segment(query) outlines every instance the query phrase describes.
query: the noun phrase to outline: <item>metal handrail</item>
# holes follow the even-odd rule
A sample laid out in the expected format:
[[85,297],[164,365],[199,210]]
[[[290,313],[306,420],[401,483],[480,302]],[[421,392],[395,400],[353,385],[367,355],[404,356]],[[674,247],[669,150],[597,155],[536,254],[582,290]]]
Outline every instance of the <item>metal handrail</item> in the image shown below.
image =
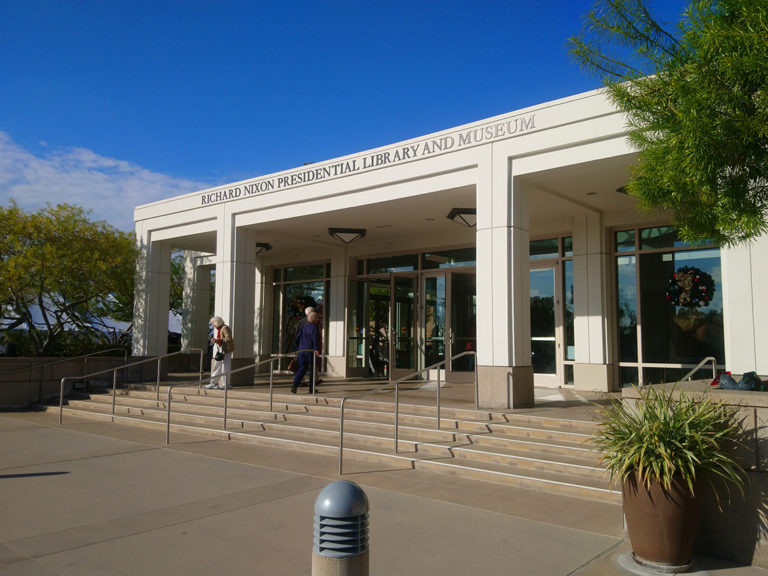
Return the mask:
[[[360,400],[375,392],[380,391],[383,387],[394,385],[395,389],[394,430],[394,452],[398,454],[399,434],[399,384],[430,370],[437,369],[436,412],[436,428],[440,430],[440,390],[441,386],[440,367],[461,357],[470,355],[475,357],[474,366],[475,409],[478,409],[479,401],[478,385],[477,356],[476,351],[466,351],[434,364],[426,367],[395,380],[387,382],[355,396],[354,399]],[[339,434],[339,475],[343,475],[343,450],[344,416],[345,401],[349,398],[345,396],[341,398],[340,409]]]
[[690,381],[693,374],[695,373],[707,363],[710,362],[712,363],[712,376],[714,380],[717,376],[717,361],[715,357],[710,356],[705,358],[684,376],[678,381],[681,382],[686,380]]
[[[295,357],[302,352],[316,352],[312,349],[303,349],[291,353],[283,354],[276,354],[267,359],[255,362],[246,366],[237,368],[228,372],[223,372],[218,376],[225,376],[229,377],[233,374],[254,368],[268,363],[270,364],[269,395],[269,411],[274,413],[273,404],[274,363],[282,358],[291,357]],[[166,444],[170,444],[170,430],[172,395],[172,389],[177,386],[197,386],[200,394],[200,386],[204,380],[201,373],[200,379],[196,382],[178,383],[169,385],[166,407]],[[227,384],[224,389],[223,431],[227,429],[228,391],[231,385]],[[317,370],[313,370],[313,397],[316,391]],[[328,355],[318,355],[321,358]]]
[[62,424],[63,413],[64,386],[66,381],[78,379],[85,379],[95,376],[112,373],[113,377],[112,398],[112,414],[115,414],[116,389],[117,381],[117,372],[124,369],[141,365],[151,362],[157,362],[157,380],[156,384],[157,394],[157,398],[159,401],[159,389],[161,361],[166,358],[194,351],[200,351],[200,360],[199,369],[202,380],[203,353],[203,349],[199,348],[190,348],[190,349],[169,353],[162,356],[146,359],[128,364],[124,364],[118,367],[95,372],[81,376],[62,377],[60,387],[59,418],[59,424]]
[[74,360],[84,359],[86,368],[87,366],[87,359],[92,356],[94,356],[108,352],[119,351],[123,351],[124,361],[127,361],[128,351],[126,347],[116,347],[72,357],[66,357],[53,361],[28,367],[19,368],[12,370],[0,372],[0,375],[13,374],[19,372],[37,370],[35,369],[45,368],[59,364],[73,361]]

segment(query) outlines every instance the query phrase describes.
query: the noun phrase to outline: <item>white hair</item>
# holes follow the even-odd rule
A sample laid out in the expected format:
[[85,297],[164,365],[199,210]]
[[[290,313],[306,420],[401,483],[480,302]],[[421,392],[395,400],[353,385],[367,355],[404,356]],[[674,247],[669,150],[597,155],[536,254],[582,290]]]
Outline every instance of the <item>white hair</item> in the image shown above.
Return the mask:
[[215,316],[210,319],[210,323],[215,327],[221,327],[225,324],[222,318],[218,316]]
[[307,317],[313,312],[315,312],[315,309],[312,307],[306,307],[305,310],[305,314]]

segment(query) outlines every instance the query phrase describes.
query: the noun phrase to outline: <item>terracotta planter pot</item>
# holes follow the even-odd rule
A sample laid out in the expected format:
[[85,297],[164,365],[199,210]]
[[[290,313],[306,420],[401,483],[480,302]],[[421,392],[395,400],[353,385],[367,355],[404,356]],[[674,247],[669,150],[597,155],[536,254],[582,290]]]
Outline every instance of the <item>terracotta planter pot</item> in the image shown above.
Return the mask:
[[657,571],[675,573],[687,571],[690,567],[693,548],[700,520],[700,502],[693,496],[685,483],[680,478],[673,482],[670,491],[665,490],[660,483],[653,483],[649,490],[644,487],[635,474],[623,483],[623,498],[626,523],[635,561],[639,564]]

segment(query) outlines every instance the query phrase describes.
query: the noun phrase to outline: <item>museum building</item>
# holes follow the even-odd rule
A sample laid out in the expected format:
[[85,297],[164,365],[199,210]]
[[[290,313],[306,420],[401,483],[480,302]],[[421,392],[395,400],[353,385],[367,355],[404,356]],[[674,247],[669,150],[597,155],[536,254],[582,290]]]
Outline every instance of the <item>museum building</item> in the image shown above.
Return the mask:
[[630,384],[676,381],[707,356],[716,358],[719,369],[768,375],[768,300],[759,287],[768,285],[768,238],[733,248],[685,243],[678,238],[671,213],[641,212],[623,190],[637,156],[627,140],[624,118],[599,89],[388,146],[143,205],[135,209],[136,232],[141,251],[137,273],[133,343],[135,355],[157,355],[167,352],[171,254],[184,251],[186,276],[182,342],[184,347],[206,347],[211,309],[231,326],[237,343],[233,367],[292,350],[295,328],[308,305],[320,312],[326,374],[337,377],[400,377],[467,351],[477,352],[446,363],[447,382],[470,382],[477,362],[480,407],[502,409],[532,404],[534,385],[608,391]]

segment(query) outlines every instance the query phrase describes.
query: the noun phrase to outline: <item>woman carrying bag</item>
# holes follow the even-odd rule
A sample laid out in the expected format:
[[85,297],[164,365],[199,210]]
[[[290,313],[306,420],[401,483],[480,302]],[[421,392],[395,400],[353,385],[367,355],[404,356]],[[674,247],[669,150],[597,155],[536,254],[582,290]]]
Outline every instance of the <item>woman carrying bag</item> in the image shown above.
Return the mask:
[[210,340],[212,344],[212,354],[211,379],[209,384],[204,387],[207,389],[218,389],[231,388],[229,377],[231,370],[231,361],[235,346],[231,330],[224,322],[221,317],[215,316],[209,321],[213,328],[213,335]]

